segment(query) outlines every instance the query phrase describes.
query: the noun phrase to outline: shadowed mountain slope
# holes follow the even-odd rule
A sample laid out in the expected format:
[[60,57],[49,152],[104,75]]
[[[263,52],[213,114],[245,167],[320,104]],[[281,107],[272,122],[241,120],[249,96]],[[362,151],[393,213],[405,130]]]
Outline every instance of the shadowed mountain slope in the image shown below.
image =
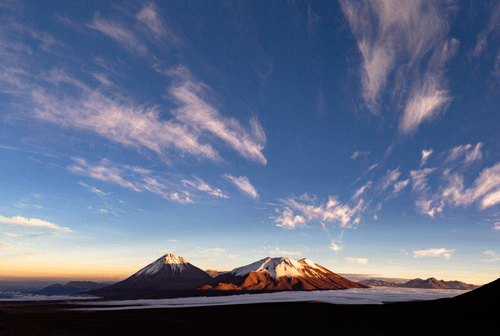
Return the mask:
[[186,261],[182,257],[172,254],[166,254],[152,263],[143,268],[131,276],[124,280],[109,286],[100,289],[87,292],[85,294],[101,296],[106,296],[118,294],[123,292],[126,295],[133,295],[142,292],[147,292],[169,290],[182,290],[193,289],[202,286],[212,280],[212,277],[202,270]]

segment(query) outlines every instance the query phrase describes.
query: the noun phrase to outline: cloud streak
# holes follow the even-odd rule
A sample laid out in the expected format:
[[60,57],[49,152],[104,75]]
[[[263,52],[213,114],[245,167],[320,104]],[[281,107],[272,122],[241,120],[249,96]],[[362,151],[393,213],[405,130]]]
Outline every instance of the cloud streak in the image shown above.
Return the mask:
[[226,174],[222,176],[228,180],[239,189],[245,193],[253,198],[258,198],[259,196],[257,192],[250,182],[248,178],[244,176],[239,177],[235,177],[230,174]]
[[213,188],[199,178],[195,178],[195,179],[191,181],[189,180],[182,180],[182,182],[185,186],[189,186],[198,190],[206,192],[211,195],[217,198],[229,198],[228,196],[224,194],[221,190],[217,188]]
[[456,206],[467,206],[481,199],[480,208],[484,209],[500,203],[500,163],[498,163],[492,167],[484,169],[473,183],[472,187],[465,189],[464,186],[463,177],[457,173],[451,174],[448,178],[448,184],[442,193],[442,198]]
[[47,228],[55,231],[64,232],[73,232],[67,227],[62,227],[50,222],[34,218],[27,218],[20,216],[15,216],[10,218],[4,217],[0,215],[0,223],[11,225],[16,225],[28,227],[36,227]]
[[[137,103],[134,95],[108,80],[104,73],[92,73],[92,85],[82,76],[78,77],[77,71],[69,73],[56,66],[47,67],[39,64],[38,54],[34,54],[26,44],[3,53],[2,45],[11,45],[15,42],[3,36],[0,40],[0,55],[2,62],[0,69],[0,91],[22,101],[24,115],[58,125],[62,128],[90,132],[124,146],[141,152],[144,148],[154,152],[167,163],[171,163],[173,154],[192,156],[199,160],[206,159],[219,163],[224,162],[215,145],[235,150],[238,154],[250,161],[265,165],[267,161],[262,152],[266,139],[263,127],[255,116],[244,126],[237,119],[225,116],[212,104],[214,94],[211,88],[195,78],[186,67],[157,71],[168,76],[171,82],[164,97],[169,103],[159,104]],[[143,54],[149,53],[147,49],[139,40],[137,33],[116,22],[103,19],[97,13],[88,27],[99,31],[119,42],[129,50]],[[155,5],[151,3],[144,6],[137,16],[138,27],[145,30],[154,39],[167,39],[174,36],[159,17]],[[58,42],[52,37],[35,31],[19,24],[10,24],[10,33],[23,33],[55,46]],[[94,56],[94,62],[109,72],[122,76],[99,56]],[[158,70],[158,65],[150,65]]]
[[143,147],[155,152],[168,162],[168,150],[175,149],[182,155],[189,154],[198,158],[205,158],[215,162],[222,162],[220,155],[210,143],[201,143],[200,140],[207,134],[218,137],[246,159],[263,164],[267,162],[262,153],[265,140],[264,130],[256,118],[250,119],[250,133],[235,119],[222,117],[218,111],[201,97],[207,96],[209,89],[202,83],[195,80],[186,68],[171,72],[183,79],[169,89],[170,96],[179,104],[178,108],[169,111],[174,117],[166,121],[160,105],[148,106],[138,105],[129,100],[123,101],[109,97],[99,90],[91,89],[85,84],[64,73],[54,73],[47,80],[58,86],[64,83],[76,87],[80,95],[76,97],[67,96],[63,99],[54,96],[39,88],[31,90],[31,100],[35,104],[34,113],[35,117],[66,127],[90,131],[127,147],[138,148]]
[[456,249],[450,249],[448,250],[444,248],[437,249],[435,248],[430,248],[432,249],[413,251],[413,253],[415,258],[430,257],[437,257],[442,256],[446,259],[450,259],[455,250]]
[[100,197],[104,197],[109,195],[112,193],[106,193],[94,187],[92,187],[80,181],[78,184],[84,187],[91,192],[99,196]]
[[451,162],[455,161],[462,157],[465,157],[464,161],[467,165],[473,162],[482,160],[482,153],[481,148],[483,145],[480,141],[473,149],[471,144],[457,146],[451,149],[446,161]]
[[[451,99],[443,83],[443,68],[447,61],[455,55],[458,49],[458,40],[445,38],[450,27],[444,15],[448,3],[444,1],[405,0],[401,1],[365,0],[358,1],[350,0],[341,0],[341,8],[357,41],[357,45],[362,57],[361,78],[363,91],[362,96],[368,108],[375,114],[380,114],[379,101],[387,88],[391,88],[393,96],[402,102],[404,107],[401,118],[399,129],[402,134],[407,135],[414,133],[421,123],[437,117]],[[389,85],[388,78],[394,74],[394,85]],[[425,69],[422,75],[421,69]]]
[[134,32],[126,28],[122,25],[118,23],[103,19],[100,17],[99,13],[96,13],[93,20],[91,24],[88,25],[89,28],[99,31],[116,41],[128,50],[139,54],[142,56],[147,56],[149,52],[148,48],[142,43],[139,40]]
[[497,4],[490,13],[491,15],[487,25],[478,35],[476,44],[474,49],[471,56],[478,57],[487,49],[488,45],[488,38],[491,33],[500,27],[500,4]]
[[[103,181],[113,183],[132,190],[138,192],[148,191],[157,195],[161,196],[167,200],[184,204],[196,203],[190,192],[184,189],[185,184],[181,184],[177,181],[165,181],[157,176],[150,170],[135,166],[123,165],[118,165],[107,159],[103,159],[97,164],[92,164],[81,158],[73,158],[74,164],[66,168],[71,172],[80,175],[85,175]],[[207,192],[207,190],[202,190],[205,186],[199,183],[197,189]],[[215,195],[218,189],[211,189]],[[183,182],[188,180],[180,180]]]
[[248,159],[265,165],[267,161],[262,153],[266,139],[264,131],[262,127],[256,118],[250,119],[250,132],[246,131],[237,120],[230,118],[225,118],[212,106],[205,101],[202,96],[207,94],[207,87],[202,83],[196,81],[188,70],[182,66],[170,72],[173,76],[182,79],[181,85],[175,85],[170,88],[169,92],[177,101],[182,106],[172,111],[176,119],[184,124],[189,125],[198,132],[207,131],[225,142],[242,156]]
[[363,264],[363,265],[368,263],[368,259],[364,258],[355,258],[347,257],[344,259],[348,262],[352,263],[356,263]]

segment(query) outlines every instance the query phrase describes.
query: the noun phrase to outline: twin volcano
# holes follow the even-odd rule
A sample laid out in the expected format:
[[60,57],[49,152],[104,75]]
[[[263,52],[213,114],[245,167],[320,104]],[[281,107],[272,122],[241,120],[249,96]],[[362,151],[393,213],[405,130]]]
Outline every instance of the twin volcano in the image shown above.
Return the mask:
[[369,286],[356,283],[342,277],[315,263],[308,259],[272,258],[268,257],[248,265],[237,268],[228,273],[222,274],[216,277],[211,284],[205,286],[201,289],[230,290],[307,290],[332,289],[361,288],[369,288]]
[[197,267],[187,262],[183,258],[173,254],[167,254],[143,268],[125,280],[103,288],[85,292],[87,294],[107,297],[128,296],[170,295],[175,292],[179,295],[184,291],[204,293],[211,290],[215,292],[240,290],[249,291],[307,290],[359,288],[370,288],[367,286],[350,281],[307,259],[271,258],[266,258],[245,266],[234,269],[230,272],[221,274],[214,278]]

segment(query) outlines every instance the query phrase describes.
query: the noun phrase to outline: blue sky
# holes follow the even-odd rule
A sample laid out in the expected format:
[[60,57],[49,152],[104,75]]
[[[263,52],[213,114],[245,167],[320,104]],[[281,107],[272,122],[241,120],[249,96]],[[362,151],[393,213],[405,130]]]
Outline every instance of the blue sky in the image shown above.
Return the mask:
[[1,1],[0,78],[0,277],[29,277],[122,279],[165,253],[176,253],[202,269],[231,269],[267,256],[306,257],[338,273],[362,273],[398,277],[432,277],[482,284],[498,278],[500,261],[500,116],[500,6],[497,2],[341,0],[336,2],[268,1],[259,3],[187,1],[177,2],[129,1],[125,2]]

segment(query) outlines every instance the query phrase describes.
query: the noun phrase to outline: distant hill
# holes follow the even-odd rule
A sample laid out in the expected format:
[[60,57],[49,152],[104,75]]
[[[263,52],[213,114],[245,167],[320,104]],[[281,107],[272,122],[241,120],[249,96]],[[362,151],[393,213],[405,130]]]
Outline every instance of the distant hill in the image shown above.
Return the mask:
[[460,289],[464,290],[477,288],[478,286],[468,284],[458,281],[450,281],[438,280],[432,277],[425,280],[419,278],[411,280],[401,285],[401,287],[412,288],[418,288],[439,289]]
[[464,283],[459,281],[450,281],[438,280],[434,278],[429,278],[425,280],[417,278],[404,283],[397,283],[383,280],[373,279],[369,279],[358,282],[370,286],[396,287],[409,288],[443,289],[458,289],[462,290],[473,289],[477,288],[479,286]]
[[64,285],[59,283],[53,284],[46,287],[39,291],[33,292],[41,295],[71,295],[75,294],[79,292],[83,292],[100,288],[107,286],[107,284],[92,282],[94,281],[71,281]]
[[393,282],[383,280],[373,279],[367,279],[359,282],[361,284],[367,285],[370,286],[391,287],[401,287],[401,284],[400,284]]

